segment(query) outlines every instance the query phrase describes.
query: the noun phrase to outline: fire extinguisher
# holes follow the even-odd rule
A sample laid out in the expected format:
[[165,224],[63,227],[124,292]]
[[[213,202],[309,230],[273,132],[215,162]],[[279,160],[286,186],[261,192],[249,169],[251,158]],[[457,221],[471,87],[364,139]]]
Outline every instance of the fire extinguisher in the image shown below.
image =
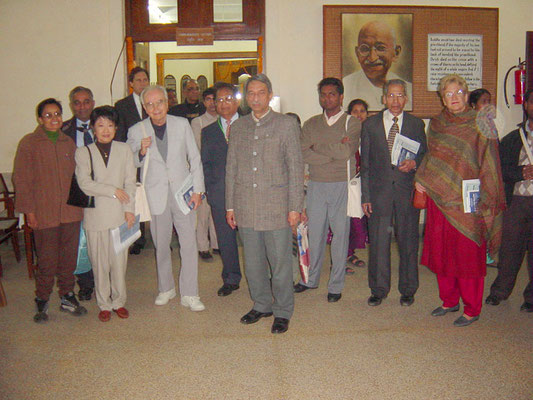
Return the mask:
[[508,76],[513,69],[518,69],[514,72],[515,80],[515,85],[514,104],[523,104],[523,99],[525,92],[526,76],[526,72],[525,68],[526,62],[519,59],[518,65],[512,66],[506,73],[504,81],[504,94],[505,102],[508,108],[510,108],[507,95],[507,82]]

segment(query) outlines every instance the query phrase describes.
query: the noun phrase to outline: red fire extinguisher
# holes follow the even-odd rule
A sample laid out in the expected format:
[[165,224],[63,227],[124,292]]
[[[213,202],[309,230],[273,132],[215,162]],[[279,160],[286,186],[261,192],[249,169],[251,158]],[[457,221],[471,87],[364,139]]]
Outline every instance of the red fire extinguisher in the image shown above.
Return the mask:
[[521,61],[519,57],[519,64],[511,67],[507,72],[505,76],[504,83],[504,96],[507,107],[510,108],[507,95],[507,79],[509,74],[514,68],[518,69],[514,72],[515,82],[514,104],[523,104],[523,98],[525,93],[526,79],[525,61]]

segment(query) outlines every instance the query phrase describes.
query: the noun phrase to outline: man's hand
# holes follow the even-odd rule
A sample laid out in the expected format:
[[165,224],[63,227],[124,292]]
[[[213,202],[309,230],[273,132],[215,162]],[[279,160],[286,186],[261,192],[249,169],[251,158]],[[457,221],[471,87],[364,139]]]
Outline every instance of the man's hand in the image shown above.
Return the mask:
[[33,229],[37,229],[38,228],[38,224],[37,219],[35,215],[35,213],[27,213],[26,216],[26,222],[29,227]]
[[369,218],[372,212],[372,207],[371,203],[363,203],[362,206],[364,214]]
[[350,138],[347,136],[346,136],[342,138],[341,143],[344,144],[350,141]]
[[295,211],[291,211],[288,213],[288,217],[287,220],[292,229],[293,233],[296,233],[296,229],[300,221],[300,213]]
[[117,198],[121,203],[126,204],[129,202],[129,195],[122,189],[117,188],[114,194],[115,198]]
[[404,160],[400,165],[398,169],[402,172],[406,173],[416,168],[416,161],[414,160]]
[[306,212],[306,208],[304,208],[301,214],[301,222],[306,223],[308,222],[308,217]]
[[232,229],[236,229],[237,225],[235,218],[234,211],[227,211],[226,214],[226,220],[228,224]]
[[522,172],[524,180],[529,180],[533,179],[533,165],[527,165],[523,167]]
[[189,202],[189,206],[193,205],[193,210],[195,210],[198,208],[202,201],[201,194],[199,193],[193,193]]
[[128,229],[131,229],[135,221],[135,217],[133,213],[129,212],[125,212],[125,220],[127,223]]
[[149,147],[151,146],[152,138],[150,137],[146,137],[141,140],[141,147],[140,151],[139,151],[142,156],[145,156]]

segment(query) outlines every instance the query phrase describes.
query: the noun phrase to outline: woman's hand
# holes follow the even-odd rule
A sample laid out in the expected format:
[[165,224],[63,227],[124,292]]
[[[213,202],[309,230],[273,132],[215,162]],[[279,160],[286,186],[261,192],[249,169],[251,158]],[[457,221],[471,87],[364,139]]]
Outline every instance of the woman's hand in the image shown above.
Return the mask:
[[129,195],[122,189],[117,188],[114,194],[115,198],[117,198],[121,203],[126,204],[129,202]]
[[199,207],[202,202],[202,195],[199,193],[193,193],[191,196],[191,198],[188,204],[189,206],[193,206],[193,210],[195,210]]
[[139,151],[142,156],[145,156],[146,154],[148,149],[151,145],[152,138],[150,137],[146,137],[141,140],[141,147],[140,151]]
[[30,228],[35,229],[39,228],[38,227],[38,224],[37,219],[35,215],[35,213],[27,213],[26,216],[26,222]]
[[135,217],[133,213],[129,212],[125,212],[125,220],[127,223],[128,229],[131,229],[135,221]]
[[426,191],[425,187],[420,184],[421,183],[415,182],[415,189],[420,192],[423,193],[427,192]]

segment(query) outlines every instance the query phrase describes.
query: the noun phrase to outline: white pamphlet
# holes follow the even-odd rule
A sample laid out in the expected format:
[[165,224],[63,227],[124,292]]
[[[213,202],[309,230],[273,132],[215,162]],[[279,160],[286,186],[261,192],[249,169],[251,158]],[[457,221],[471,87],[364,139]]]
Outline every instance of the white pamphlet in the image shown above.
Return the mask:
[[473,213],[477,212],[477,208],[480,197],[480,179],[471,179],[467,180],[462,180],[462,190],[464,213]]
[[117,228],[111,229],[111,233],[115,252],[117,255],[128,248],[134,242],[141,236],[140,227],[140,215],[135,215],[135,221],[132,227],[128,229],[127,222],[125,222]]
[[391,165],[399,166],[404,160],[414,160],[417,154],[420,147],[420,143],[405,136],[397,134],[394,141],[393,146],[391,153]]

